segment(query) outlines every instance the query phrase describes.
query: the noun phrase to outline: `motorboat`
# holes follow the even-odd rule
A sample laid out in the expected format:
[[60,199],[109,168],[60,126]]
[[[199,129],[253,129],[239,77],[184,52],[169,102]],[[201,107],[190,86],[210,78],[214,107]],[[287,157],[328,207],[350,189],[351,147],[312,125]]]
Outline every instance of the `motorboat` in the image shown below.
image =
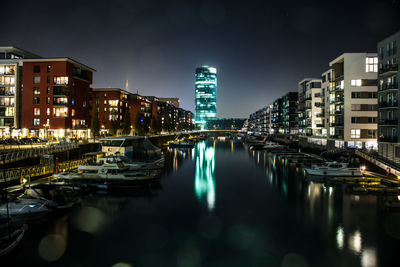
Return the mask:
[[194,148],[195,144],[193,142],[183,141],[173,141],[169,142],[169,147],[172,148]]
[[78,167],[78,172],[58,175],[54,177],[62,180],[71,182],[75,181],[86,182],[133,182],[146,181],[154,179],[157,175],[157,171],[151,170],[131,171],[129,166],[125,166],[121,161],[117,164],[103,165],[92,165],[82,166]]
[[0,257],[5,255],[11,251],[13,249],[20,243],[24,236],[27,226],[28,225],[24,224],[16,229],[7,231],[7,233],[3,234],[4,235],[0,237]]
[[348,176],[353,176],[358,177],[363,176],[363,174],[359,168],[352,168],[348,167],[348,163],[328,162],[322,165],[320,165],[314,166],[310,168],[305,168],[305,170],[308,175],[321,176],[339,177]]
[[118,155],[113,155],[102,157],[97,158],[95,163],[89,164],[92,165],[100,165],[104,167],[107,166],[116,166],[121,163],[132,171],[147,170],[161,169],[164,165],[165,159],[163,155],[158,159],[152,161],[146,162],[135,162],[125,156],[121,156],[117,154]]
[[263,147],[264,150],[267,150],[272,151],[270,150],[277,151],[286,150],[287,148],[287,146],[278,144],[276,143],[268,142],[264,144]]
[[265,142],[265,138],[261,136],[256,136],[248,135],[247,137],[246,135],[245,141],[246,143],[251,144],[261,144],[259,143],[264,144]]
[[50,204],[50,201],[41,201],[34,199],[16,198],[12,200],[9,200],[5,203],[0,204],[0,215],[9,215],[10,217],[17,216],[44,215],[52,210],[45,204]]

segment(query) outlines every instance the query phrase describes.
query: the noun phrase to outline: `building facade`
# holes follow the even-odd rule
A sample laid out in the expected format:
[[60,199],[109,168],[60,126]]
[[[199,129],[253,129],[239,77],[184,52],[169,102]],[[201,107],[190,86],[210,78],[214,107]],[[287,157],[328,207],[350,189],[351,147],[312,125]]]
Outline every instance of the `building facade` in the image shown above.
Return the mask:
[[332,79],[330,87],[329,110],[329,130],[328,147],[342,148],[346,147],[353,148],[377,148],[377,82],[378,62],[377,53],[345,53],[329,63],[332,71]]
[[400,165],[400,137],[399,114],[400,110],[399,101],[399,83],[400,75],[398,70],[398,66],[400,59],[399,47],[400,39],[400,31],[399,31],[378,43],[378,59],[379,65],[378,88],[378,103],[379,111],[378,128],[379,142],[378,147],[379,155]]
[[13,137],[17,137],[21,136],[21,130],[19,129],[21,125],[21,112],[22,74],[22,60],[29,58],[40,58],[40,57],[31,53],[15,47],[0,47],[0,138]]
[[200,125],[203,129],[208,119],[212,118],[216,118],[217,106],[217,72],[216,68],[211,67],[207,66],[203,66],[196,69],[195,78],[196,76],[195,87],[195,123]]
[[128,109],[128,97],[129,93],[123,89],[117,88],[92,88],[92,98],[94,101],[94,105],[92,103],[90,114],[92,114],[94,106],[98,108],[98,112],[100,125],[100,131],[104,133],[108,133],[111,125],[111,121],[116,121],[116,125],[119,129],[123,121],[124,121],[126,113]]
[[90,114],[89,106],[89,102],[91,94],[90,86],[92,82],[92,75],[95,70],[74,60],[67,58],[43,58],[39,59],[24,59],[22,68],[23,72],[23,77],[22,104],[21,111],[23,115],[21,120],[22,134],[24,136],[30,135],[39,136],[45,138],[51,137],[60,138],[67,136],[79,138],[85,138],[89,137]]

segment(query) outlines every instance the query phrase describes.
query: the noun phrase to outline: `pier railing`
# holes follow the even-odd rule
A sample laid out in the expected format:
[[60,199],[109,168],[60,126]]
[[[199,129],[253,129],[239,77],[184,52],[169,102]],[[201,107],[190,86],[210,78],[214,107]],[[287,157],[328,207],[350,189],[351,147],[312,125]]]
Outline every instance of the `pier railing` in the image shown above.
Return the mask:
[[8,169],[4,170],[0,170],[0,188],[2,183],[10,182],[15,181],[19,181],[22,179],[35,179],[39,177],[43,177],[52,175],[56,172],[65,172],[77,169],[79,166],[86,165],[91,158],[84,158],[86,159],[74,160],[70,161],[62,162],[56,165],[52,164],[38,165],[29,167]]
[[38,157],[39,155],[50,154],[54,153],[61,152],[73,149],[78,148],[79,145],[76,143],[70,143],[66,144],[60,144],[52,145],[37,147],[20,149],[16,150],[6,151],[0,154],[0,164],[6,164],[8,163],[26,159],[31,158]]
[[389,160],[380,156],[377,152],[373,151],[361,150],[356,150],[355,153],[359,156],[369,161],[370,162],[394,175],[399,176],[400,174],[400,166],[396,163]]

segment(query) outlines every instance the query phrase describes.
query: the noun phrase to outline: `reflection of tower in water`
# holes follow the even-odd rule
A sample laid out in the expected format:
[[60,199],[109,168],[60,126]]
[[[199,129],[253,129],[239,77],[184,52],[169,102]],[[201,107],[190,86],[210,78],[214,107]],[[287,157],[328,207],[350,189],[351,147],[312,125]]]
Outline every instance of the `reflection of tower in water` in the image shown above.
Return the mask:
[[205,142],[201,142],[197,144],[196,159],[195,182],[195,192],[198,198],[201,203],[205,198],[207,202],[207,206],[210,211],[214,209],[215,203],[215,148],[212,146],[207,147]]

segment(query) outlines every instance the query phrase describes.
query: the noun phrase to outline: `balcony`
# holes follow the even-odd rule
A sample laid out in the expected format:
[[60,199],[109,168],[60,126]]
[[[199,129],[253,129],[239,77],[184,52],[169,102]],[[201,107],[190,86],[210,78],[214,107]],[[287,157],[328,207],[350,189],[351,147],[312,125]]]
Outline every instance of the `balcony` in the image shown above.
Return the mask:
[[322,102],[316,102],[315,105],[315,107],[320,107],[321,108],[325,106],[326,105]]
[[397,136],[389,136],[385,137],[379,137],[379,142],[386,142],[397,143],[398,141],[398,140]]
[[380,85],[380,87],[379,91],[392,90],[397,90],[398,88],[398,84],[396,81],[395,83],[385,84]]
[[53,96],[69,96],[69,91],[67,87],[54,87],[53,90]]
[[316,124],[316,127],[319,128],[325,127],[324,126],[324,124]]
[[319,113],[315,116],[318,118],[322,118],[325,117],[325,114],[323,113]]
[[330,123],[330,126],[333,127],[343,127],[344,125],[344,124],[340,122],[336,122],[334,123]]
[[341,135],[331,135],[330,138],[335,139],[343,139],[343,136]]
[[382,119],[380,120],[379,121],[379,125],[382,126],[397,126],[398,122],[398,120],[396,119],[387,120],[389,119]]
[[398,70],[398,64],[385,64],[387,65],[383,65],[383,67],[379,69],[379,74],[382,75],[389,75],[396,74],[396,73]]
[[338,97],[340,98],[337,98],[330,100],[330,103],[343,103],[344,102],[344,98],[342,97]]
[[398,102],[396,101],[392,101],[390,102],[381,102],[377,105],[379,105],[379,109],[384,108],[398,108]]
[[343,115],[344,111],[343,113],[343,110],[335,110],[335,113],[333,114],[338,115]]

